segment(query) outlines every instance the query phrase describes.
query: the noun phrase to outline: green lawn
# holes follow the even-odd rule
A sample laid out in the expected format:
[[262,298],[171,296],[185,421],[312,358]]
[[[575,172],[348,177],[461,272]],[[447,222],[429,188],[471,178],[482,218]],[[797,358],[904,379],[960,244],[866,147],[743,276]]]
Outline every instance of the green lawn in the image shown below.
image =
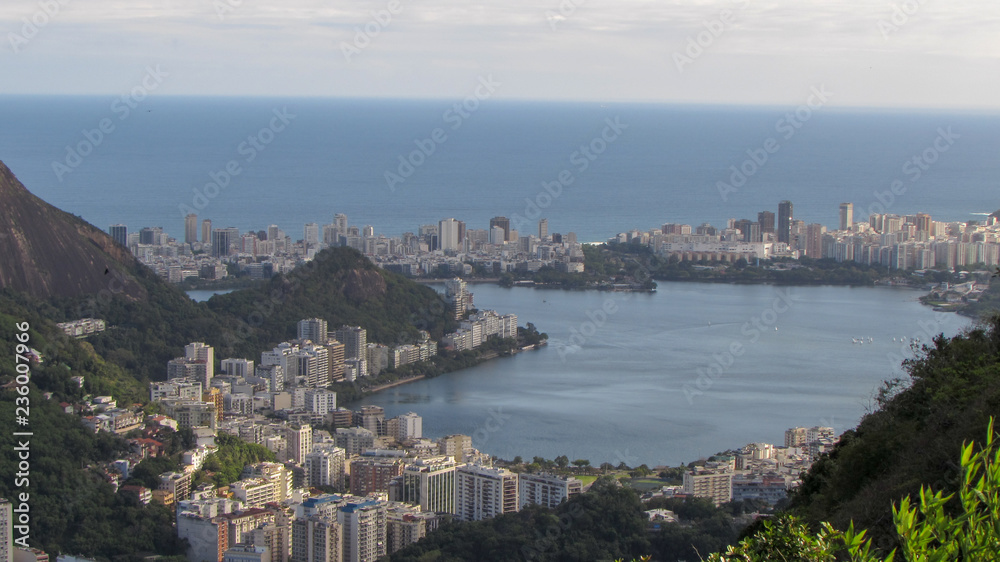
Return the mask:
[[575,477],[582,482],[585,487],[589,485],[595,481],[599,477],[595,475],[579,475]]

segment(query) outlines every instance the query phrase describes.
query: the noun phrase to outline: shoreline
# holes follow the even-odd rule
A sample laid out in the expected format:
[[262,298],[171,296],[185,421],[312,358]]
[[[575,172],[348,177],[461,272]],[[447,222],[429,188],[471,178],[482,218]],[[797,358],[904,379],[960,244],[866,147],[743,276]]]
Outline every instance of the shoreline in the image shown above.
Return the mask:
[[[442,373],[434,377],[427,377],[427,375],[423,374],[374,387],[363,392],[362,396],[345,404],[354,404],[368,397],[385,390],[411,383],[453,373],[457,373],[472,368],[467,367]],[[472,366],[477,366],[489,361],[504,357],[511,357],[522,352],[538,350],[547,346],[548,339],[539,343],[516,348],[508,353],[501,354],[494,351],[487,352],[482,355],[479,362]]]

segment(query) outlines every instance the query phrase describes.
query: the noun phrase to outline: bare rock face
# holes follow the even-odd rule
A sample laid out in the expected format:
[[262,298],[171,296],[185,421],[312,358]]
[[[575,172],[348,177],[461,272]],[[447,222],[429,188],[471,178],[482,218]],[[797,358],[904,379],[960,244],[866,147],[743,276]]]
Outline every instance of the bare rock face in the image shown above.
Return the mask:
[[362,302],[385,295],[387,291],[386,283],[383,277],[377,271],[371,270],[353,269],[347,273],[344,281],[343,290],[344,296],[353,301],[358,302]]
[[38,297],[74,297],[108,290],[135,298],[144,298],[144,291],[139,283],[123,281],[138,264],[128,250],[116,243],[110,236],[76,216],[62,211],[31,194],[6,166],[0,161],[0,287],[13,289]]

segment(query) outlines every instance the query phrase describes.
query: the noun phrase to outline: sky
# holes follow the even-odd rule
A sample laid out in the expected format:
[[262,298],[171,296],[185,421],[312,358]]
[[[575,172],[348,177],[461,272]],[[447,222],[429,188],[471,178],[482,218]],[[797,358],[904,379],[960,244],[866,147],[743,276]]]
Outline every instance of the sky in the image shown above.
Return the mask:
[[777,105],[805,102],[812,88],[822,86],[835,93],[833,105],[870,107],[1000,109],[1000,3],[995,0],[908,0],[904,2],[841,0],[652,0],[324,0],[2,0],[0,10],[0,94],[126,94],[144,86],[149,95],[225,95],[414,98],[457,98],[474,95],[484,79],[496,85],[495,98],[587,101]]

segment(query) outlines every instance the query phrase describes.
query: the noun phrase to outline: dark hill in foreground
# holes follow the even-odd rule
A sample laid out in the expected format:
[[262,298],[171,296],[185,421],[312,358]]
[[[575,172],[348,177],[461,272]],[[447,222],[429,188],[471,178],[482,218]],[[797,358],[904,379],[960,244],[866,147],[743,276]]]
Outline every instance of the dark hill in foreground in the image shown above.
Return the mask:
[[867,529],[882,548],[896,546],[891,507],[907,495],[918,501],[921,484],[949,493],[957,491],[961,478],[959,459],[963,442],[980,442],[986,433],[990,416],[1000,417],[1000,317],[994,316],[979,327],[953,338],[939,337],[923,348],[920,358],[905,363],[910,379],[887,383],[878,397],[879,408],[864,417],[855,429],[845,433],[829,456],[814,464],[792,502],[793,511],[813,522],[830,521],[838,528],[845,529],[852,520],[857,528]]
[[[106,233],[77,217],[58,209],[30,193],[6,165],[0,162],[0,288],[8,288],[38,297],[72,297],[89,294],[96,294],[115,286],[115,279],[130,275],[139,264],[128,250],[115,242]],[[143,293],[138,285],[126,283],[127,287],[121,294],[133,298],[142,297]]]

